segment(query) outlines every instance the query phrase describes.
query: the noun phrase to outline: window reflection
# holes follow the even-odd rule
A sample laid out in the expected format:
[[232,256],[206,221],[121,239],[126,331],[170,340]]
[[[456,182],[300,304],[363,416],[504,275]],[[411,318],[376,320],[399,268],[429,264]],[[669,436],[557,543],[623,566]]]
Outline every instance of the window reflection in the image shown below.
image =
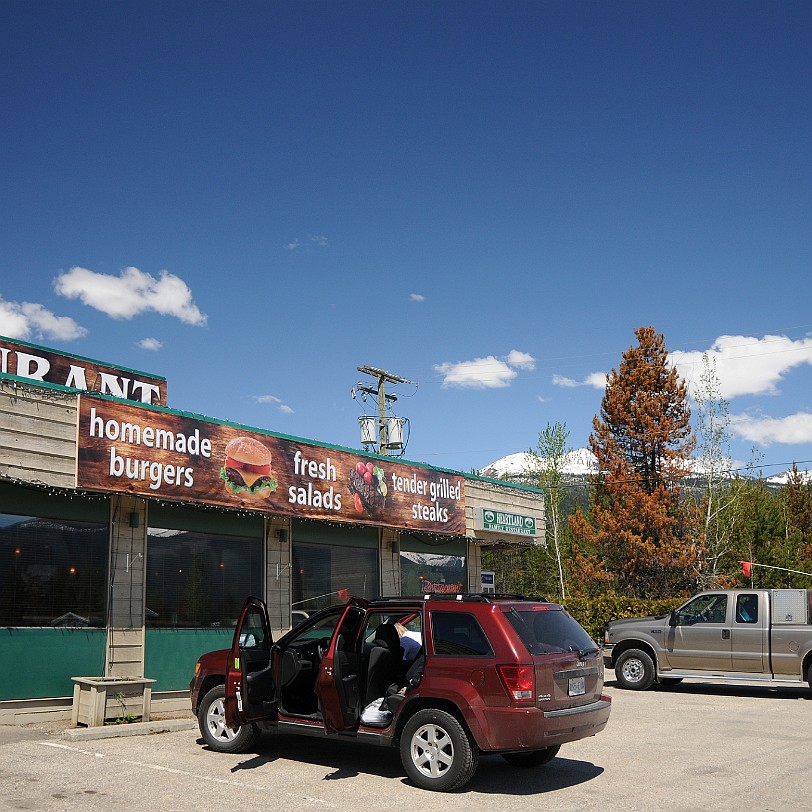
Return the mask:
[[104,616],[108,533],[106,524],[0,513],[0,626],[105,627]]
[[151,527],[148,531],[147,553],[146,626],[153,628],[173,628],[228,627],[236,625],[245,598],[251,595],[262,597],[262,543],[260,539]]

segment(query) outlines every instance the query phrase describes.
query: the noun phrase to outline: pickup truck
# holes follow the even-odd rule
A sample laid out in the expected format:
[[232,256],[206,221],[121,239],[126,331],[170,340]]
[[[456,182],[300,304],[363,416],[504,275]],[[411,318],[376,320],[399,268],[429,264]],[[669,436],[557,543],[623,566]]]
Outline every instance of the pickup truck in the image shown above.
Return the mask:
[[684,678],[722,679],[727,680],[808,682],[812,688],[812,590],[796,589],[731,590],[707,590],[691,598],[668,615],[617,620],[607,623],[604,630],[603,656],[606,667],[614,668],[618,684],[623,688],[644,690],[657,683],[677,682]]

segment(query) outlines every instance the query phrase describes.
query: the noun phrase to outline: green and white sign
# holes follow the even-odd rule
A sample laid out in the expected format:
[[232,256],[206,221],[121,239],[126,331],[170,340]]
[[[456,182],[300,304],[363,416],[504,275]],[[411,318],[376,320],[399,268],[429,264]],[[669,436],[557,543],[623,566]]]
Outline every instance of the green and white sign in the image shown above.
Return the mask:
[[513,534],[533,537],[537,535],[535,517],[512,513],[490,508],[480,508],[477,516],[479,520],[477,529],[491,532]]

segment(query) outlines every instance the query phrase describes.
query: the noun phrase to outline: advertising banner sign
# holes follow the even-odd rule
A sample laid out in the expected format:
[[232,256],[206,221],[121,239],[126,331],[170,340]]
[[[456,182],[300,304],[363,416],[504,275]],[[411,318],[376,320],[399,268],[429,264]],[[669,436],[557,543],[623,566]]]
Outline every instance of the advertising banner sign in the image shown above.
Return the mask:
[[111,365],[29,344],[0,336],[0,373],[19,377],[38,383],[56,384],[86,391],[95,391],[116,397],[154,405],[166,406],[166,380],[162,377]]
[[170,500],[201,502],[225,507],[250,509],[275,514],[405,528],[450,535],[465,535],[464,476],[339,449],[163,410],[145,408],[118,401],[82,396],[80,400],[77,487],[93,490],[124,492]]

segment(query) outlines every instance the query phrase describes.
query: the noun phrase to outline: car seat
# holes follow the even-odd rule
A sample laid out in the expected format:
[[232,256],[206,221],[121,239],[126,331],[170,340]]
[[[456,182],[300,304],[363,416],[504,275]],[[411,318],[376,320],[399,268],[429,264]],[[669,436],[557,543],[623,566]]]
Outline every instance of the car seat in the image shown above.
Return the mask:
[[366,688],[364,696],[364,705],[376,699],[384,696],[388,686],[396,681],[402,663],[403,653],[400,643],[400,638],[396,628],[391,624],[381,624],[376,631],[375,636],[368,660]]

